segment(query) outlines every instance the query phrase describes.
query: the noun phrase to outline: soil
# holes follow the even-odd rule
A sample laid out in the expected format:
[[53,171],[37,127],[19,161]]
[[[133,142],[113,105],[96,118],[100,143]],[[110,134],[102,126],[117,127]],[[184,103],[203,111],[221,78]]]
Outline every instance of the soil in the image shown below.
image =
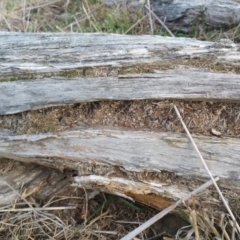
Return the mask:
[[139,101],[106,101],[86,103],[77,104],[63,107],[57,107],[25,112],[20,114],[4,116],[0,116],[0,127],[11,130],[18,134],[28,134],[50,132],[56,132],[66,130],[75,126],[98,126],[102,125],[107,126],[111,126],[134,129],[135,130],[149,130],[163,132],[183,132],[183,129],[177,117],[173,107],[176,104],[182,116],[184,121],[191,133],[206,135],[214,135],[220,137],[231,137],[238,138],[240,135],[240,104],[235,103],[207,102],[164,101],[150,100],[141,100]]

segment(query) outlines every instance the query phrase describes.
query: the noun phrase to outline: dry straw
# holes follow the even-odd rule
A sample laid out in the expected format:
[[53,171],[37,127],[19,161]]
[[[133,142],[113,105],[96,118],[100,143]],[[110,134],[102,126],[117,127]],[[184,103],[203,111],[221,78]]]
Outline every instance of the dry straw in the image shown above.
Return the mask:
[[174,35],[164,23],[162,20],[161,22],[161,20],[150,8],[150,7],[145,4],[144,7],[154,16],[165,29],[170,35],[172,37],[176,37]]
[[[214,184],[214,185],[218,192],[233,222],[232,224],[233,230],[233,234],[232,239],[235,239],[234,235],[235,233],[236,227],[238,231],[240,234],[240,229],[235,217],[234,216],[227,202],[218,186],[216,182],[219,178],[214,179],[214,178],[209,169],[198,148],[194,141],[183,120],[176,106],[174,106],[177,115],[180,120],[182,125],[194,147],[200,158],[207,172],[211,179],[211,180],[201,186],[190,193],[182,199],[178,200],[176,203],[165,209],[156,215],[140,226],[131,232],[121,239],[122,240],[128,240],[132,239],[137,235],[153,224],[174,209],[181,203],[187,200],[197,193],[201,191],[212,184]],[[199,239],[199,234],[197,226],[196,213],[192,211],[191,216],[193,220],[196,219],[193,222],[193,230],[195,234],[196,239]]]
[[189,138],[199,156],[205,168],[213,183],[221,198],[228,212],[232,219],[234,226],[236,226],[240,234],[240,228],[237,222],[235,217],[232,212],[226,200],[216,182],[214,179],[214,178],[206,163],[201,154],[190,133],[183,120],[176,106],[174,104],[174,108],[179,119],[180,119],[181,123]]
[[[179,200],[175,203],[162,211],[144,223],[122,238],[120,239],[123,240],[130,240],[150,226],[160,219],[166,215],[174,209],[183,202],[187,200],[192,196],[195,195],[211,185],[213,183],[212,180],[209,180],[209,181],[199,187],[187,195],[182,199]],[[220,178],[215,178],[214,181],[218,181],[219,179]]]

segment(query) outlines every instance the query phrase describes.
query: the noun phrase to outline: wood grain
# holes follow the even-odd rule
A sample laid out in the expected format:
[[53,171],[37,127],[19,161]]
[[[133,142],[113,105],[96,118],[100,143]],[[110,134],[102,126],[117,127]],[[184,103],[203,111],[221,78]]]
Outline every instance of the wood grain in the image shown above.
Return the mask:
[[[190,142],[185,134],[162,133],[139,131],[133,131],[121,129],[101,128],[79,128],[57,134],[15,135],[10,132],[0,132],[0,157],[3,157],[28,162],[32,162],[56,168],[66,167],[78,170],[80,165],[85,162],[95,164],[99,164],[122,167],[128,171],[138,171],[157,172],[163,170],[175,173],[186,178],[195,177],[193,178],[205,179],[208,177],[199,159]],[[239,182],[240,176],[239,150],[240,140],[232,138],[224,138],[197,136],[193,136],[211,171],[214,176],[219,176],[221,180],[232,183],[234,187],[240,188]]]
[[217,64],[227,64],[229,66],[239,66],[239,58],[238,45],[231,42],[221,42],[217,43],[197,40],[188,38],[176,38],[156,36],[136,36],[112,34],[95,33],[78,34],[80,33],[71,33],[67,34],[63,33],[16,33],[0,32],[0,52],[1,56],[0,69],[1,79],[24,79],[25,75],[30,75],[34,79],[43,75],[57,75],[68,70],[77,70],[79,73],[83,69],[102,66],[119,68],[139,65],[140,69],[144,65],[152,65],[153,63],[162,64],[166,64],[171,67],[178,66],[186,60],[190,63],[195,60]]
[[[44,199],[49,197],[55,194],[60,194],[64,192],[68,191],[69,184],[69,180],[61,173],[52,169],[47,169],[37,165],[20,166],[17,163],[13,169],[5,173],[1,173],[0,180],[0,206],[7,206],[14,203],[19,197],[18,193],[25,198],[33,195],[39,199]],[[15,191],[11,190],[12,187]]]
[[44,108],[52,106],[57,106],[82,102],[86,102],[102,100],[129,100],[152,99],[158,99],[162,100],[166,99],[215,101],[240,102],[240,75],[228,73],[216,73],[191,69],[177,69],[173,70],[159,71],[157,73],[128,75],[116,77],[76,78],[71,79],[61,78],[53,78],[34,80],[11,82],[0,82],[0,115],[19,113],[20,112]]

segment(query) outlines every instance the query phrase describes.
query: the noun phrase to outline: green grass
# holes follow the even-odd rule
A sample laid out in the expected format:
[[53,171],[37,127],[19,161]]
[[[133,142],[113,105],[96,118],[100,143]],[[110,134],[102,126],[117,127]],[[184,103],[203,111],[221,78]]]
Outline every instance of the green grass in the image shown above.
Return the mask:
[[[61,0],[57,1],[49,1],[48,4],[40,0],[36,1],[30,0],[22,1],[24,0],[3,0],[2,5],[2,16],[0,20],[0,29],[13,31],[34,32],[54,32],[58,31],[69,32],[99,32],[118,33],[123,34],[130,28],[140,19],[143,17],[143,12],[140,10],[132,12],[125,8],[118,6],[115,8],[109,8],[103,5],[101,0],[91,1],[84,1],[80,0],[70,1],[68,5],[66,5],[66,1]],[[147,29],[143,29],[143,26],[138,25],[127,33],[132,34],[146,33]]]

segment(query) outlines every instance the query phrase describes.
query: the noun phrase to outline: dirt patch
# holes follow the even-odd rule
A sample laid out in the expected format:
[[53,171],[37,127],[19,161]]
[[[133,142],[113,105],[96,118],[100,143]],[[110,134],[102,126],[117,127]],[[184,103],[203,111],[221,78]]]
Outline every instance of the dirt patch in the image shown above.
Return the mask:
[[5,116],[0,116],[0,127],[9,129],[18,134],[28,134],[50,132],[59,132],[77,126],[97,126],[101,125],[128,128],[136,130],[149,130],[163,132],[171,131],[172,132],[184,132],[173,108],[174,103],[178,107],[187,126],[192,133],[206,135],[212,135],[212,129],[220,132],[221,136],[236,137],[240,137],[240,104],[228,103],[196,102],[142,100],[140,101],[107,101],[87,103],[77,104],[71,106],[50,108],[34,111],[25,112],[20,114]]

